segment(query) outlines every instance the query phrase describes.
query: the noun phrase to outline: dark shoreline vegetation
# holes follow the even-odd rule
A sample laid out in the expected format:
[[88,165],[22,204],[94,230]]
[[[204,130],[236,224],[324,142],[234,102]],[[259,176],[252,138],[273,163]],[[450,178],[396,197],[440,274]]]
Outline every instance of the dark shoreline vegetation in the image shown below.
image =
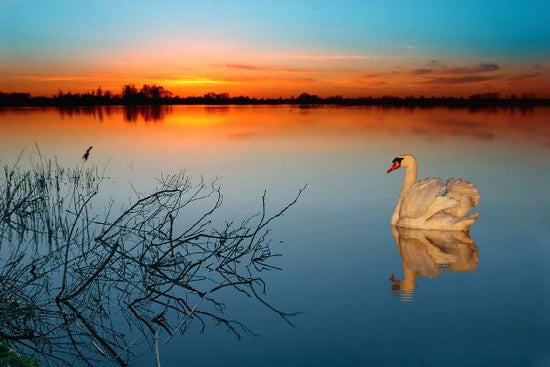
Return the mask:
[[15,355],[27,356],[43,365],[130,365],[136,355],[144,354],[144,344],[150,347],[148,354],[156,357],[156,366],[160,365],[159,343],[167,343],[175,335],[190,332],[202,332],[209,326],[223,326],[238,339],[244,334],[254,334],[243,322],[230,318],[231,299],[238,297],[266,308],[291,325],[291,317],[297,314],[281,311],[267,300],[263,272],[279,269],[273,260],[278,256],[270,240],[269,226],[296,203],[305,187],[299,189],[297,195],[283,207],[273,212],[267,209],[265,192],[261,199],[258,213],[240,220],[221,222],[214,214],[222,204],[221,188],[218,183],[194,182],[182,172],[159,177],[157,187],[147,193],[135,192],[126,203],[103,197],[102,185],[109,178],[96,167],[62,167],[56,161],[41,159],[23,168],[20,159],[14,165],[6,165],[0,173],[0,324],[0,345],[11,359]]
[[506,108],[529,109],[539,106],[550,106],[550,99],[527,94],[519,96],[513,94],[504,96],[499,93],[489,93],[475,94],[468,97],[432,97],[416,96],[400,97],[390,96],[349,98],[340,96],[321,97],[315,94],[303,93],[296,97],[284,98],[260,98],[245,96],[231,96],[227,93],[208,93],[202,96],[195,96],[179,97],[161,86],[144,84],[140,90],[133,84],[128,84],[123,87],[120,94],[115,94],[110,91],[103,91],[100,87],[90,92],[82,93],[60,92],[53,97],[35,96],[25,92],[11,93],[0,92],[0,107],[56,107],[135,105],[303,105],[372,106],[418,108],[426,108],[439,107],[481,109],[486,108]]

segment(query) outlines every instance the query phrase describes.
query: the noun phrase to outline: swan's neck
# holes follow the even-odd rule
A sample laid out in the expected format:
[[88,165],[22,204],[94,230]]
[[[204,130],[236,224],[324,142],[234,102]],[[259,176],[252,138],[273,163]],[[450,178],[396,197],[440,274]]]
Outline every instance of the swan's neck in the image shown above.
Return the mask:
[[406,193],[412,186],[417,180],[417,165],[414,160],[409,166],[405,168],[405,176],[401,192],[398,201],[391,219],[391,224],[396,225],[399,219],[399,214],[401,205],[403,198]]
[[405,169],[405,176],[401,192],[401,199],[404,195],[411,187],[417,180],[417,165],[415,161],[414,164],[412,164],[406,168]]

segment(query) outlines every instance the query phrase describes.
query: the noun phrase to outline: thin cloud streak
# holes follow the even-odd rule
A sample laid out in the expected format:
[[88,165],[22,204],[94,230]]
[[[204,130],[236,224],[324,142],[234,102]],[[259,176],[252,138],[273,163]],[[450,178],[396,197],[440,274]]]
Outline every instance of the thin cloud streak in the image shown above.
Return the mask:
[[300,72],[321,71],[326,71],[327,69],[302,68],[296,67],[278,67],[257,65],[232,63],[222,65],[222,67],[235,70],[253,71],[286,72]]
[[390,73],[373,73],[371,74],[363,74],[357,77],[358,80],[365,80],[374,79],[392,74]]
[[540,72],[533,72],[535,73],[530,73],[522,74],[510,77],[505,80],[509,81],[513,81],[518,82],[516,81],[521,81],[529,79],[538,78],[536,77],[542,76],[542,73]]
[[243,64],[226,64],[223,66],[230,69],[245,70],[265,70],[266,68],[253,65]]
[[[56,82],[79,81],[93,81],[98,79],[92,76],[67,75],[56,76],[56,75],[47,76],[30,75],[21,75],[14,78],[27,81],[40,82]],[[114,79],[118,80],[121,78],[116,78]],[[100,78],[104,80],[107,78]]]
[[494,76],[485,76],[465,75],[467,76],[447,77],[432,77],[428,80],[416,82],[416,84],[429,84],[434,85],[441,84],[452,85],[457,84],[472,83],[488,81],[499,79],[498,77]]
[[500,65],[493,63],[485,63],[477,65],[476,67],[459,67],[448,69],[444,69],[440,71],[440,74],[445,75],[456,75],[473,74],[487,72],[492,72],[496,71],[500,69]]
[[290,77],[278,76],[274,77],[266,76],[236,76],[234,77],[229,77],[224,79],[230,82],[242,83],[251,82],[301,82],[299,83],[308,82],[314,82],[318,81],[317,79],[308,77]]
[[365,55],[343,54],[312,54],[290,53],[270,53],[269,56],[277,58],[288,59],[297,59],[306,60],[323,61],[346,60],[380,60],[397,59],[401,59],[403,56],[394,56],[372,55]]
[[416,70],[412,70],[410,74],[413,75],[422,75],[429,74],[433,72],[433,69],[414,69]]
[[215,79],[205,78],[183,78],[179,79],[175,78],[176,79],[170,79],[163,81],[168,84],[179,85],[215,85],[235,83],[235,81]]
[[426,64],[431,68],[421,68],[412,70],[410,73],[412,75],[437,74],[438,75],[463,75],[483,73],[488,72],[492,72],[500,70],[500,66],[495,63],[482,63],[477,65],[473,67],[467,66],[462,66],[449,68],[447,65],[443,64],[437,60],[432,60]]

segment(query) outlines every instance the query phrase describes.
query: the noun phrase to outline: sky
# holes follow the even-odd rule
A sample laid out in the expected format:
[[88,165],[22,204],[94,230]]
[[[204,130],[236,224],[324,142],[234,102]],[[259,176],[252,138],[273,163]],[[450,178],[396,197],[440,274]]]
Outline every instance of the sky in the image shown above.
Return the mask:
[[454,1],[367,1],[285,1],[231,1],[128,1],[124,0],[62,1],[0,0],[0,92],[28,91],[35,95],[52,95],[60,91],[84,92],[100,87],[118,93],[124,84],[159,84],[179,96],[200,95],[210,92],[261,97],[287,97],[306,92],[323,96],[379,96],[383,95],[466,96],[476,93],[527,94],[550,98],[550,1]]

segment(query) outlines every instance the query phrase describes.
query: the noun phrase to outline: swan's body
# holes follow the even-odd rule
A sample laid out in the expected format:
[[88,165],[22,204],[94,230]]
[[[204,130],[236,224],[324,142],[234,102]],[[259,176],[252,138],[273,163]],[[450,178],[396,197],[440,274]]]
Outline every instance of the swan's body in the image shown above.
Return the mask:
[[438,178],[430,178],[417,181],[417,163],[415,157],[409,154],[402,154],[393,160],[393,165],[387,173],[401,167],[405,168],[405,177],[402,189],[395,209],[391,219],[391,224],[400,227],[408,228],[468,231],[480,213],[474,213],[468,216],[468,212],[479,203],[480,195],[473,183],[460,179],[450,178],[445,184]]

